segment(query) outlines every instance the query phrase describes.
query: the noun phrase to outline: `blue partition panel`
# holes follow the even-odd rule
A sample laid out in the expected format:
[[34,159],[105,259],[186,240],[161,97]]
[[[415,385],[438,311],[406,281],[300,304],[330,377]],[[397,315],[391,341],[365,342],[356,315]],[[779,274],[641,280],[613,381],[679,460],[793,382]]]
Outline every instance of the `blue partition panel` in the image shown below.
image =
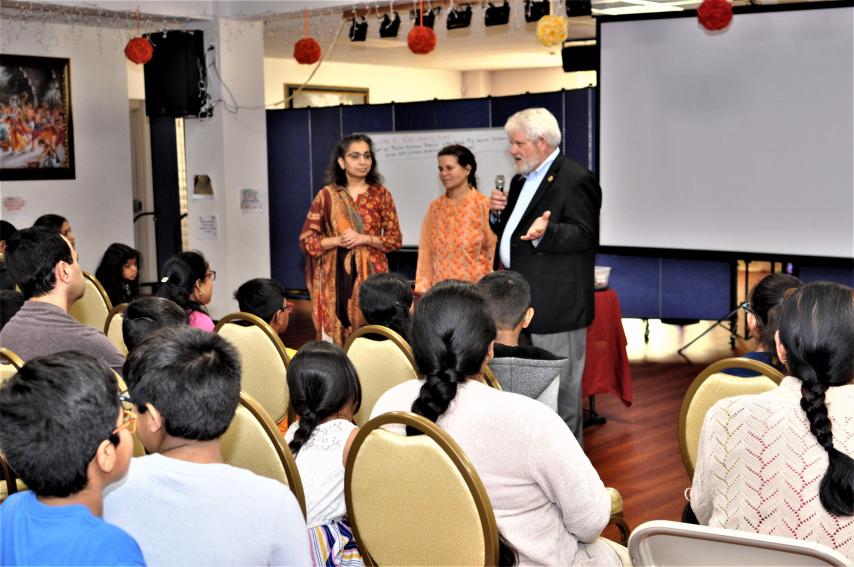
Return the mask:
[[727,262],[663,258],[662,262],[661,283],[662,299],[661,318],[676,319],[697,319],[714,320],[724,316],[731,311],[735,300],[732,296],[731,283],[733,279],[733,263]]
[[557,92],[518,95],[499,97],[492,97],[492,127],[503,127],[507,119],[516,112],[531,107],[546,107],[562,124],[563,120],[563,104],[562,91]]
[[594,146],[595,146],[593,137],[595,109],[593,105],[595,100],[594,89],[588,88],[563,92],[564,110],[564,121],[561,126],[564,133],[562,144],[562,151],[569,157],[593,171],[595,162]]
[[366,105],[346,106],[342,108],[342,129],[345,136],[355,133],[378,132],[385,132],[393,130],[393,104],[383,104],[381,105]]
[[297,245],[299,234],[312,198],[311,163],[308,143],[294,143],[298,140],[307,140],[309,136],[309,109],[302,109],[285,112],[267,112],[268,160],[271,268],[272,276],[286,288],[305,289],[304,258]]
[[394,104],[395,127],[395,131],[404,131],[433,130],[437,128],[436,113],[437,102],[433,101],[420,102]]
[[630,318],[660,318],[661,304],[661,259],[656,257],[636,257],[606,254],[597,254],[595,262],[596,266],[607,266],[611,268],[609,280],[609,287],[615,290],[619,297],[623,317]]
[[467,100],[459,100],[441,101],[437,103],[436,122],[436,129],[489,128],[490,99],[469,99]]
[[846,268],[817,267],[801,266],[799,270],[799,276],[801,280],[807,283],[815,281],[834,281],[850,287],[854,287],[854,269]]
[[324,185],[325,171],[329,163],[330,157],[338,141],[342,138],[341,110],[338,106],[337,107],[323,108],[310,109],[311,127],[310,145],[312,153],[313,193],[316,194]]

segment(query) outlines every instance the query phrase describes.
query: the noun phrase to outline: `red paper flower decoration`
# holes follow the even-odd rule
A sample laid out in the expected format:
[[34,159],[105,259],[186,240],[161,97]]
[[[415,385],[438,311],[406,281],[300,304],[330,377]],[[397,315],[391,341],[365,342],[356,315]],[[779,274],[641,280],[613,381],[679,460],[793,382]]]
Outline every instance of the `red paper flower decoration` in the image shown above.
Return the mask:
[[408,34],[407,41],[409,48],[414,54],[426,54],[430,52],[435,48],[437,40],[434,32],[431,28],[421,25],[415,26]]
[[733,17],[732,6],[728,0],[703,0],[697,11],[698,19],[701,25],[708,30],[715,31],[726,28],[730,23]]
[[301,64],[312,64],[317,62],[321,56],[321,48],[317,41],[311,37],[306,37],[296,42],[294,49],[294,58]]
[[131,61],[137,64],[144,64],[151,60],[153,53],[153,46],[147,38],[143,37],[133,37],[127,44],[124,50],[126,57]]

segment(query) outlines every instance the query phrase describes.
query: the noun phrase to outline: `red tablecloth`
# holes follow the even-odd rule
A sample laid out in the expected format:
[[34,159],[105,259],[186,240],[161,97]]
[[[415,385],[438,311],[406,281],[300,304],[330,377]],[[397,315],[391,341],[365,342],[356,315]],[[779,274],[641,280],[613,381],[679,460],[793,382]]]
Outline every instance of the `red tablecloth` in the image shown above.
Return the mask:
[[595,316],[587,332],[586,359],[582,385],[583,397],[601,394],[611,394],[619,397],[627,407],[632,404],[631,373],[626,350],[627,342],[621,321],[621,310],[618,296],[614,290],[608,289],[595,292]]

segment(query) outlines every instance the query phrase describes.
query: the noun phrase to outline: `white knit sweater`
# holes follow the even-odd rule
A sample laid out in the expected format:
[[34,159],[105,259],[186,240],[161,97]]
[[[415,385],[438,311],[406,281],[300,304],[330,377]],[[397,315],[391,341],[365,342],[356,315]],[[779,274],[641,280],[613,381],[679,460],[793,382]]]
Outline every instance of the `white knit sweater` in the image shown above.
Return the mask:
[[[778,389],[756,395],[731,397],[720,401],[707,413],[701,434],[691,496],[691,505],[699,521],[706,525],[813,541],[836,549],[854,561],[854,517],[839,517],[826,512],[819,499],[819,485],[828,465],[828,455],[810,432],[807,418],[800,406],[801,381],[793,377],[785,377]],[[854,384],[828,389],[826,399],[835,448],[854,457]]]

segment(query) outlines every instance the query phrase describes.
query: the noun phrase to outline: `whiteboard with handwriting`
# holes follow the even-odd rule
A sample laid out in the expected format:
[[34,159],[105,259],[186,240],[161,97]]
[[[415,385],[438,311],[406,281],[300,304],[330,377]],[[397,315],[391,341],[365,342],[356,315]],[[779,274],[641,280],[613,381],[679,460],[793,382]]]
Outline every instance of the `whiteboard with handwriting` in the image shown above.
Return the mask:
[[437,154],[442,147],[451,144],[461,144],[469,148],[474,153],[477,164],[478,189],[486,195],[491,193],[496,175],[500,174],[506,177],[508,187],[513,174],[513,163],[509,153],[509,144],[503,128],[486,128],[434,131],[412,131],[392,133],[368,133],[373,141],[378,168],[384,179],[384,184],[392,193],[400,220],[404,246],[417,246],[422,223],[430,202],[444,193],[444,188],[439,180]]

